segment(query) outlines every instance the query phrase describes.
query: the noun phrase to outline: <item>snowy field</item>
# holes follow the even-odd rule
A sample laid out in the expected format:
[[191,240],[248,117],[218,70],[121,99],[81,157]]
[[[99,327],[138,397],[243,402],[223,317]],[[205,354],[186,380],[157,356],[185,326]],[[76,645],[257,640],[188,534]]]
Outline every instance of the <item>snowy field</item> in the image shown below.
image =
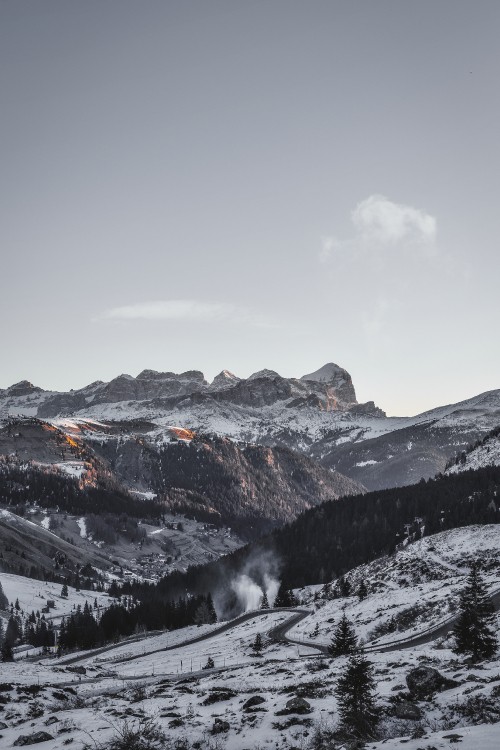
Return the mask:
[[111,600],[107,594],[83,590],[77,591],[68,585],[68,598],[61,597],[62,585],[59,583],[54,583],[39,581],[8,573],[0,573],[0,581],[5,594],[9,600],[9,604],[14,604],[18,599],[21,610],[28,614],[42,610],[47,604],[47,600],[53,600],[56,606],[44,617],[58,623],[64,615],[70,614],[79,605],[83,608],[86,601],[93,606],[96,599],[99,606],[108,607]]

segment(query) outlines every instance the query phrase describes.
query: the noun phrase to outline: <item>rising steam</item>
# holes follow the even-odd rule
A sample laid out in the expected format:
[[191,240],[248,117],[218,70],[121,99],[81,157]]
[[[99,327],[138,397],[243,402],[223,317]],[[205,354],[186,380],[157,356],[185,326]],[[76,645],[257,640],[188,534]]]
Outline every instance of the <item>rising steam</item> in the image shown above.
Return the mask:
[[256,551],[250,558],[246,560],[243,568],[230,583],[230,587],[237,600],[237,607],[240,611],[248,612],[259,608],[265,591],[270,606],[273,606],[279,586],[279,562],[275,554],[270,551]]

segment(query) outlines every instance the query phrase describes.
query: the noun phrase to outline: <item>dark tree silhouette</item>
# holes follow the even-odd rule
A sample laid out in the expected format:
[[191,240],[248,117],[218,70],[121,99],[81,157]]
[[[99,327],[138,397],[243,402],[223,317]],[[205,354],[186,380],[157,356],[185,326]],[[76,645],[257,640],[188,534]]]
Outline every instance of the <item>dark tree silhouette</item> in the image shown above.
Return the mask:
[[361,601],[365,599],[366,598],[368,593],[366,585],[364,581],[365,580],[362,580],[359,587],[357,592],[359,600]]
[[274,607],[288,607],[292,606],[290,593],[285,586],[283,581],[281,581],[278,590],[274,603]]
[[213,669],[215,665],[213,659],[210,655],[205,665],[202,669],[204,670]]
[[260,654],[263,649],[262,637],[260,633],[256,633],[255,639],[252,645],[252,649],[256,654]]
[[378,719],[378,712],[375,701],[373,671],[373,667],[363,654],[355,654],[350,659],[345,670],[338,680],[335,690],[340,718],[341,729],[352,737],[367,738],[374,737],[375,730]]
[[459,604],[459,616],[454,629],[455,643],[454,652],[460,654],[468,654],[475,661],[480,661],[491,657],[497,652],[498,645],[494,627],[495,617],[493,603],[488,595],[485,583],[480,573],[478,563],[474,562],[472,566],[465,586],[460,595]]
[[345,610],[334,632],[332,641],[328,648],[328,650],[331,656],[339,656],[351,654],[355,652],[357,648],[357,640],[355,631],[351,621],[346,617]]

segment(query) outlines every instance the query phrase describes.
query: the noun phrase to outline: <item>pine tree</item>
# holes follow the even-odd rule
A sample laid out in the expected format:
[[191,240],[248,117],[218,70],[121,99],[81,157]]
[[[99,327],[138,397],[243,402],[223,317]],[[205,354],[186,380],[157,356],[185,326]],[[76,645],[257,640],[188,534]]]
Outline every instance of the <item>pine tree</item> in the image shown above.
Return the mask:
[[365,580],[362,580],[358,589],[357,595],[358,594],[359,601],[363,601],[367,596],[368,593],[366,585],[364,581]]
[[260,633],[256,633],[255,639],[252,645],[252,648],[255,653],[255,654],[259,655],[261,652],[263,648],[262,637]]
[[203,670],[213,669],[215,665],[213,659],[210,655],[204,667],[203,666]]
[[346,617],[345,610],[334,632],[332,641],[328,648],[328,650],[331,656],[339,656],[351,654],[355,652],[357,648],[357,640],[355,631],[351,621]]
[[343,674],[339,678],[335,690],[340,718],[341,728],[351,736],[362,738],[373,737],[378,719],[378,713],[375,701],[374,690],[373,667],[363,654],[355,654],[350,659]]
[[274,603],[274,607],[288,607],[292,606],[291,600],[290,593],[286,588],[282,580],[279,586],[277,594]]
[[265,591],[264,590],[263,595],[260,605],[260,610],[269,609],[269,603],[267,595]]
[[21,635],[19,628],[19,625],[15,617],[11,615],[8,622],[1,649],[2,655],[4,661],[9,661],[13,659],[13,654],[12,650],[18,641]]
[[61,597],[66,598],[68,597],[68,588],[66,583],[64,583],[62,587],[61,593]]
[[210,623],[216,623],[217,621],[217,615],[213,601],[211,593],[210,592],[207,596],[207,604],[210,615]]
[[8,600],[3,590],[1,582],[0,583],[0,610],[6,610],[8,607]]
[[459,604],[459,615],[454,629],[455,643],[454,652],[460,654],[469,654],[474,661],[480,661],[491,657],[496,653],[498,645],[494,627],[495,617],[493,603],[488,595],[485,583],[480,573],[478,565],[476,561],[472,566],[465,586],[460,595]]
[[342,577],[339,582],[339,586],[340,594],[342,597],[346,597],[350,596],[351,592],[351,585],[349,581],[343,577]]

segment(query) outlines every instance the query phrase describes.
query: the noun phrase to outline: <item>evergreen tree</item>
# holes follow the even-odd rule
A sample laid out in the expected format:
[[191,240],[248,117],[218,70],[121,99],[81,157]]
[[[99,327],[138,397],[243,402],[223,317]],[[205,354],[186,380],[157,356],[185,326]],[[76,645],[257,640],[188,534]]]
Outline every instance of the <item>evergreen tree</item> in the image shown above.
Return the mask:
[[350,659],[343,674],[339,678],[335,690],[340,718],[341,728],[352,737],[366,738],[373,737],[378,719],[378,713],[375,701],[374,690],[373,667],[363,654],[355,654]]
[[292,606],[291,602],[290,593],[286,588],[283,581],[281,581],[278,590],[274,603],[274,607],[288,607]]
[[354,653],[357,648],[357,640],[355,631],[351,621],[346,617],[345,610],[334,632],[332,641],[328,648],[329,654],[332,656],[340,656]]
[[358,594],[359,601],[363,601],[367,596],[368,593],[366,585],[364,581],[365,580],[362,580],[358,589],[357,595]]
[[15,646],[21,635],[17,619],[12,614],[9,618],[1,650],[2,656],[4,661],[10,661],[13,657],[12,649]]
[[66,598],[68,597],[68,588],[66,583],[64,583],[62,587],[61,593],[61,597]]
[[207,597],[207,605],[210,617],[210,623],[216,623],[218,618],[217,619],[217,614],[214,605],[211,593],[209,593]]
[[213,669],[215,665],[214,662],[213,658],[210,656],[207,661],[204,667],[203,668],[204,670]]
[[269,603],[267,595],[265,591],[264,590],[263,595],[260,605],[260,610],[269,609]]
[[259,655],[261,652],[263,648],[262,637],[260,633],[256,633],[255,639],[252,645],[252,648],[255,654]]
[[465,586],[460,595],[459,606],[459,615],[453,632],[456,644],[454,648],[455,653],[470,655],[474,661],[480,661],[491,657],[496,653],[498,645],[494,627],[495,623],[495,617],[493,604],[489,596],[483,579],[480,573],[478,565],[476,561],[472,566]]
[[8,607],[8,600],[3,590],[1,582],[0,583],[0,610],[6,610]]
[[349,581],[343,577],[342,577],[339,582],[339,588],[341,597],[346,597],[350,596],[351,592],[351,585]]

